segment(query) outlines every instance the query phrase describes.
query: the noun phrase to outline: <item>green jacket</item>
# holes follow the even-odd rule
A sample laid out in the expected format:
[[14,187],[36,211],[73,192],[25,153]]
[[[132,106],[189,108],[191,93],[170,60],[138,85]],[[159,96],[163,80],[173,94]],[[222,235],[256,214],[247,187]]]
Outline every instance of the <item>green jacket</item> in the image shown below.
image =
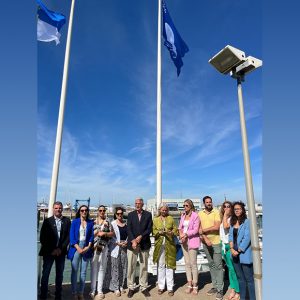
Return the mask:
[[165,263],[168,268],[176,269],[176,246],[174,240],[174,235],[178,235],[178,230],[174,220],[172,216],[167,216],[165,220],[165,230],[167,231],[171,230],[173,234],[163,233],[159,233],[164,229],[163,222],[159,216],[153,219],[153,235],[155,238],[155,246],[153,256],[153,262],[156,263],[158,262],[160,252],[163,241],[163,237],[165,237]]

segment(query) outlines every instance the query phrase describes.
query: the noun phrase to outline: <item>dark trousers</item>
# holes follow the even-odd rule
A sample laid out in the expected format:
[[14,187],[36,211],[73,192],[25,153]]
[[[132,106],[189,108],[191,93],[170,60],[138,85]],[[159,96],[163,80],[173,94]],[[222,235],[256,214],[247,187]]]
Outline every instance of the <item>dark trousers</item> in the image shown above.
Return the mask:
[[254,300],[256,299],[255,294],[255,290],[253,272],[253,264],[244,264],[240,263],[239,257],[233,257],[233,261],[234,269],[235,269],[239,284],[240,292],[240,298],[241,300],[245,300],[246,299],[246,295],[247,287],[248,287],[249,298],[250,300]]
[[48,289],[48,285],[49,277],[53,263],[55,262],[56,275],[55,280],[55,287],[56,289],[55,294],[55,298],[60,300],[61,296],[62,286],[65,261],[65,257],[64,255],[60,256],[56,256],[48,255],[47,256],[43,256],[43,268],[41,280],[41,293],[40,297],[43,299],[47,299]]

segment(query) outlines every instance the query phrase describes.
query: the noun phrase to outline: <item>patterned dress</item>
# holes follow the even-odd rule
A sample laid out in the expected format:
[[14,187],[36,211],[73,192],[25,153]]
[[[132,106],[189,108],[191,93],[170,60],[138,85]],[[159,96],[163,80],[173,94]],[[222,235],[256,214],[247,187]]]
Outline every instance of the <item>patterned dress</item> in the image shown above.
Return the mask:
[[[127,257],[127,248],[124,248],[119,246],[118,249],[117,255],[113,254],[111,256],[111,279],[109,289],[113,291],[116,291],[120,289],[125,289],[126,280],[127,274],[127,264],[128,266]],[[115,223],[113,227],[116,235],[119,238],[116,238],[111,242],[114,243],[121,241],[125,241],[127,238],[127,224],[123,227],[119,226]],[[114,245],[111,246],[114,247]]]

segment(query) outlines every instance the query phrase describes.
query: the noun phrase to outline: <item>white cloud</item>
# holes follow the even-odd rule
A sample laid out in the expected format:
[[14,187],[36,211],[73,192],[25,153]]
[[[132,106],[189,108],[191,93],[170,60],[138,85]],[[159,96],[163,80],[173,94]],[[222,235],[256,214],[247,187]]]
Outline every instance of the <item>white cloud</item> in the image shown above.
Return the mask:
[[[63,134],[63,139],[59,178],[58,181],[58,191],[57,198],[63,200],[62,197],[66,198],[66,194],[71,194],[77,199],[90,197],[95,201],[100,200],[100,194],[103,201],[109,201],[113,198],[120,201],[127,202],[133,201],[134,197],[139,194],[149,198],[153,195],[153,188],[149,183],[150,173],[145,168],[141,168],[135,160],[122,157],[100,151],[94,151],[80,152],[77,139],[72,136],[66,127]],[[54,133],[52,129],[45,126],[40,120],[38,132],[38,152],[42,153],[38,168],[39,169],[37,181],[38,187],[38,199],[47,198],[50,190],[50,182],[54,149]],[[48,137],[52,137],[52,140]]]

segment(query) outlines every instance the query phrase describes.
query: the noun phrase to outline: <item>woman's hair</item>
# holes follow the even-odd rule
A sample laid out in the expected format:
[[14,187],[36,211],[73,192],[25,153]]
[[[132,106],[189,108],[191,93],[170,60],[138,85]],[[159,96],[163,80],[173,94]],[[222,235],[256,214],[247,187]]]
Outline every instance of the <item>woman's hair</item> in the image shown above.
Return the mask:
[[[231,226],[235,225],[237,221],[239,221],[239,225],[240,224],[244,223],[245,219],[247,219],[246,211],[245,209],[245,205],[242,201],[238,201],[233,203],[233,213],[230,221],[231,225]],[[242,213],[240,217],[239,218],[235,215],[234,210],[235,206],[240,206],[242,210]]]
[[123,211],[121,212],[124,213],[124,211],[122,207],[116,207],[115,210],[113,218],[114,216],[114,220],[116,220],[117,219],[116,214],[119,210]]
[[106,207],[103,205],[99,205],[97,210],[99,211],[99,210],[102,206],[106,211]]
[[169,207],[166,205],[168,204],[160,203],[158,211],[158,216],[162,215],[161,214],[161,210],[160,212],[161,208],[165,207],[166,209],[167,207],[167,217],[169,214]]
[[225,210],[224,206],[225,204],[229,204],[230,206],[230,216],[233,216],[234,213],[233,208],[232,202],[231,202],[227,200],[225,200],[222,205],[221,208],[220,213],[221,221],[223,218]]
[[87,214],[86,219],[89,219],[89,207],[86,205],[81,205],[77,211],[76,214],[76,218],[80,218],[80,211],[82,207],[86,207],[87,209]]
[[183,201],[185,202],[183,203],[188,203],[190,206],[191,207],[191,211],[195,212],[195,208],[192,200],[188,199],[187,199]]

